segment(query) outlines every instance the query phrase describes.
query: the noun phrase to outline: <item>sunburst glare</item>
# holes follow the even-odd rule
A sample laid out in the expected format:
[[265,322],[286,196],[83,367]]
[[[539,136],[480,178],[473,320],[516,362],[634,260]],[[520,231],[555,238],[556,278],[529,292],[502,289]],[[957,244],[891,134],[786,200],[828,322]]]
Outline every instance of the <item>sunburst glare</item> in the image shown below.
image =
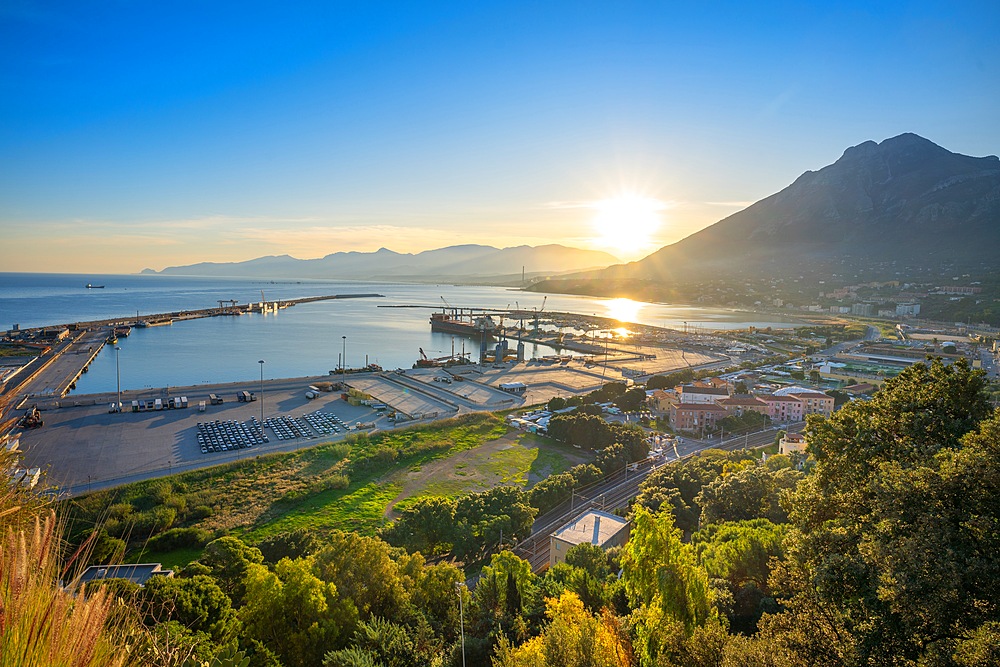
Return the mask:
[[632,195],[623,195],[618,197],[601,200],[593,204],[596,214],[592,222],[595,230],[599,236],[596,241],[604,247],[626,258],[634,258],[653,249],[652,237],[661,225],[660,212],[666,207],[664,203],[656,199]]

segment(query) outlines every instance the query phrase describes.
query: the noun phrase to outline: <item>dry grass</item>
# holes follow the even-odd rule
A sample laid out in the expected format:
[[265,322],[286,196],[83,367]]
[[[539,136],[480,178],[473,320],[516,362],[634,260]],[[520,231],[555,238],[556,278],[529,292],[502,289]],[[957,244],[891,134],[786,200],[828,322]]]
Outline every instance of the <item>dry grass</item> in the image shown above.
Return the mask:
[[110,627],[106,623],[114,602],[100,589],[91,594],[63,588],[58,584],[68,571],[60,567],[59,546],[60,541],[54,512],[50,511],[37,518],[30,530],[8,528],[0,545],[0,665],[15,667],[41,666],[56,667],[123,666],[129,664],[129,652],[121,650],[120,641],[127,634]]
[[[72,555],[64,565],[60,525],[54,512],[39,495],[20,486],[0,483],[0,667],[115,667],[142,663],[137,657],[138,651],[126,647],[138,648],[145,641],[145,633],[120,613],[111,621],[109,617],[119,602],[108,598],[101,589],[92,593],[62,587],[62,582],[70,580],[74,566],[81,562],[86,546]],[[4,454],[0,459],[0,471],[5,470],[13,461]]]

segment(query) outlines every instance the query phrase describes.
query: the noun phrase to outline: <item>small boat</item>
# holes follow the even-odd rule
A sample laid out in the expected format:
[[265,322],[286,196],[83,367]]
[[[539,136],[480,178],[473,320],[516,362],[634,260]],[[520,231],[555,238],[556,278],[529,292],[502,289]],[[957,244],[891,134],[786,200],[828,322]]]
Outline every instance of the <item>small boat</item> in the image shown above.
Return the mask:
[[87,289],[102,289],[106,287],[103,285],[96,285],[89,283],[86,286]]

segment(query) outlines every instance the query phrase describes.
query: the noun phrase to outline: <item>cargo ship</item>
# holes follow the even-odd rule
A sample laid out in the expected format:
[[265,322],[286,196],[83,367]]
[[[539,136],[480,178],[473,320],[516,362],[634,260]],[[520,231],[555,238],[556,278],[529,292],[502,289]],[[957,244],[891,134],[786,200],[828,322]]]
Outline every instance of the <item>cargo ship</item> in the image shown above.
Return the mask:
[[478,313],[470,309],[452,308],[430,314],[430,320],[431,330],[435,332],[454,334],[479,340],[494,341],[499,329],[492,317],[484,313]]

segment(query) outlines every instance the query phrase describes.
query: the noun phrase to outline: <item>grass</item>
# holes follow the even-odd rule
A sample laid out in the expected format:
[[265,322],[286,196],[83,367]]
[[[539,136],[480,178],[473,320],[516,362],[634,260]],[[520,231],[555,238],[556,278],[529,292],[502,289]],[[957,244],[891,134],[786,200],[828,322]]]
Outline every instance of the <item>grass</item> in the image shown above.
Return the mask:
[[191,562],[200,558],[204,550],[201,548],[187,548],[163,552],[144,550],[129,555],[125,558],[128,562],[147,563],[161,563],[164,569],[177,569]]
[[[501,418],[490,414],[476,414],[371,436],[363,435],[344,442],[328,443],[295,452],[269,455],[98,492],[66,502],[71,532],[78,533],[96,524],[127,536],[129,528],[170,507],[177,511],[173,526],[196,526],[210,531],[213,535],[234,534],[254,543],[269,536],[298,528],[350,530],[372,535],[385,521],[385,509],[403,488],[392,477],[426,468],[428,464],[480,446],[503,436],[508,431]],[[197,549],[162,553],[145,553],[143,558],[156,557],[158,562],[181,565],[200,555]],[[507,463],[521,466],[520,460]]]
[[[394,508],[401,510],[410,506],[420,499],[436,496],[455,498],[470,493],[483,491],[498,485],[514,485],[527,487],[549,475],[558,473],[570,468],[574,464],[548,440],[531,434],[520,434],[505,447],[465,453],[455,452],[442,460],[438,470],[430,472],[426,481],[422,480],[415,488],[411,484],[406,497],[395,504]],[[396,475],[397,480],[403,476]]]

